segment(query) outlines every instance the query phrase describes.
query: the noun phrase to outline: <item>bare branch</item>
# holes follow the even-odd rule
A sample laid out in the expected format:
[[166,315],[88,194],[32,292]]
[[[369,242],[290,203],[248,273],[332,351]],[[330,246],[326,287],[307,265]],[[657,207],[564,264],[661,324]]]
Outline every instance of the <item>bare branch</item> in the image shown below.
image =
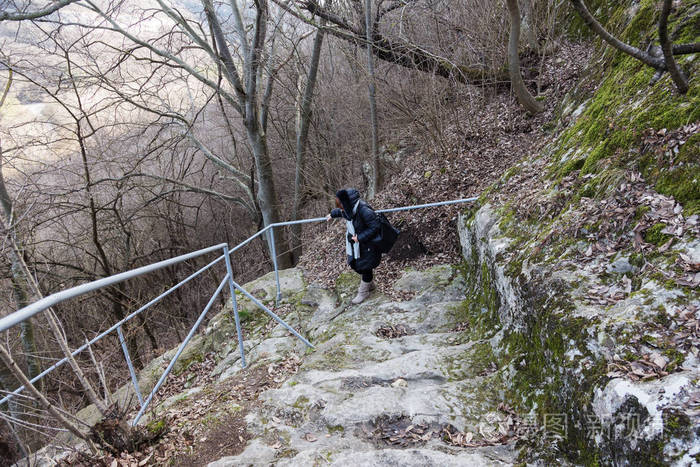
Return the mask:
[[[197,193],[215,197],[226,201],[230,201],[240,205],[251,213],[254,217],[256,213],[255,208],[251,207],[250,200],[247,203],[243,198],[226,194],[205,188],[195,186],[182,181],[163,176],[144,173],[131,173],[118,178],[104,178],[99,180],[94,183],[95,184],[111,181],[122,181],[131,178],[137,177],[146,178],[167,182],[187,189],[182,191]],[[241,184],[240,181],[236,180],[237,184],[241,187],[245,189],[247,197],[252,200],[252,194],[247,186]]]
[[[507,73],[489,70],[480,66],[467,66],[454,64],[446,58],[438,56],[412,43],[390,39],[375,30],[372,39],[371,50],[374,55],[381,60],[407,68],[433,74],[465,84],[481,85],[486,84],[492,84],[496,81],[505,81],[509,79]],[[306,0],[301,7],[313,15],[326,20],[336,27],[328,27],[325,31],[339,38],[359,45],[364,48],[368,46],[368,42],[365,36],[364,28],[355,27],[343,18],[325,9],[313,0]],[[303,21],[316,27],[320,27],[312,19],[291,8],[281,0],[273,0],[281,7]]]
[[51,5],[43,9],[32,11],[11,13],[7,11],[0,11],[0,21],[15,21],[32,20],[47,16],[72,3],[79,1],[80,0],[61,0],[55,2]]
[[86,440],[86,436],[72,423],[65,418],[56,408],[29,380],[21,370],[4,345],[0,345],[0,358],[20,382],[42,405],[60,423],[79,439]]
[[2,97],[0,97],[0,107],[4,106],[5,101],[11,87],[13,80],[13,69],[9,67],[8,72],[8,79],[6,84],[5,85],[2,95]]
[[[149,43],[138,38],[120,26],[96,5],[90,0],[85,0],[88,9],[98,14],[111,24],[114,31],[118,32],[133,42],[151,51],[157,55],[173,62],[182,68],[199,81],[213,89],[217,89],[217,83],[207,78],[177,56],[164,50],[158,48]],[[241,104],[227,92],[219,88],[219,90],[226,99],[237,111],[242,112]]]
[[683,55],[687,54],[700,53],[700,42],[695,43],[681,44],[673,44],[672,49],[674,55]]
[[246,110],[245,104],[246,92],[243,86],[234,61],[227,44],[221,25],[216,16],[214,10],[211,0],[202,0],[206,15],[214,34],[216,41],[216,46],[224,64],[224,71],[227,78],[233,86],[239,101],[235,106],[236,110],[244,117]]

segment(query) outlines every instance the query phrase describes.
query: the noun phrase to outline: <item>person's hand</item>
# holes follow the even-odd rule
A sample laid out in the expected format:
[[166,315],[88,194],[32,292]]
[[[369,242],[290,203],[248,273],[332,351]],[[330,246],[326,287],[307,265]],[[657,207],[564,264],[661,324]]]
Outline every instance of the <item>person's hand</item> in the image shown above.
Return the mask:
[[326,215],[326,222],[330,221],[331,220],[331,216],[330,213]]
[[357,235],[353,235],[352,237],[353,241],[357,243],[358,242],[358,238]]

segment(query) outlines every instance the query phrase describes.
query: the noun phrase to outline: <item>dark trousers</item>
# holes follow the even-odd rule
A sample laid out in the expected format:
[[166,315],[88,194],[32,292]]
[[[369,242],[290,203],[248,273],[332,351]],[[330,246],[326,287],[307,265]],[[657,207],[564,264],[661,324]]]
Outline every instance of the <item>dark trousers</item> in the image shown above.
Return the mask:
[[369,269],[371,270],[359,271],[355,271],[362,275],[362,281],[367,283],[372,281],[373,279],[373,270]]

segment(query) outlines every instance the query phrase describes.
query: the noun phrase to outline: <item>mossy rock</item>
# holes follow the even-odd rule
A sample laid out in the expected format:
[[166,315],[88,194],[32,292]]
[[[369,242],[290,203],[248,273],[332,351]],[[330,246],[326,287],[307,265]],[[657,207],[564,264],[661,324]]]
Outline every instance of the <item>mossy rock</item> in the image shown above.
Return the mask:
[[659,246],[663,245],[669,241],[672,237],[671,235],[665,234],[661,232],[668,226],[663,223],[657,223],[647,229],[644,235],[644,238],[646,242]]
[[430,268],[424,271],[409,270],[405,271],[401,278],[395,282],[394,289],[401,291],[418,293],[430,289],[438,289],[447,287],[453,280],[457,272],[455,267],[448,265],[439,265]]
[[335,286],[336,292],[342,301],[349,301],[355,294],[359,286],[361,278],[358,274],[352,271],[344,271],[336,277]]
[[[689,83],[690,90],[684,95],[677,94],[668,74],[652,83],[656,71],[633,58],[609,47],[600,52],[605,65],[591,71],[590,83],[601,82],[578,119],[559,136],[553,173],[560,179],[577,170],[582,174],[596,174],[616,168],[626,169],[637,165],[646,179],[661,193],[675,197],[683,206],[685,216],[700,212],[700,190],[698,150],[698,134],[686,141],[675,158],[660,157],[644,148],[643,139],[646,132],[664,129],[669,131],[700,120],[700,107],[697,103],[700,92],[700,80],[692,74]],[[658,41],[657,26],[659,10],[654,0],[612,2],[597,0],[588,5],[596,17],[610,31],[632,44],[643,49],[651,42]],[[677,30],[675,34],[684,38],[682,42],[697,42],[700,38],[700,16],[696,13],[697,1],[681,4],[671,16],[669,30]],[[680,59],[683,67],[689,69],[697,68],[697,56],[688,56]],[[606,186],[600,184],[595,191],[605,191]],[[573,24],[581,24],[576,14]],[[613,187],[612,179],[606,185]],[[572,151],[578,156],[571,158]],[[575,107],[575,101],[568,106]]]

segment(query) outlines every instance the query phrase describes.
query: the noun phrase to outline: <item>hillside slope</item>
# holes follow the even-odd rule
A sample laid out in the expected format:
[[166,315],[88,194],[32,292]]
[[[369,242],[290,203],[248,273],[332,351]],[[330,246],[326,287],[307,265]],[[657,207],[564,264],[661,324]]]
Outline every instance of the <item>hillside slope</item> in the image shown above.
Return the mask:
[[[667,74],[656,80],[654,70],[623,54],[604,47],[586,76],[562,102],[559,122],[563,130],[537,157],[518,163],[481,197],[482,206],[460,217],[468,274],[482,303],[470,308],[471,323],[492,337],[498,361],[510,366],[513,378],[508,379],[508,398],[515,406],[534,415],[541,425],[556,419],[557,436],[532,440],[532,452],[550,459],[561,455],[584,465],[692,465],[700,460],[700,375],[698,319],[700,274],[700,249],[698,207],[700,196],[700,107],[697,53],[678,59],[690,77],[690,92],[678,96]],[[632,44],[643,45],[655,39],[656,2],[602,2],[595,11],[613,32]],[[674,15],[677,34],[686,42],[698,41],[698,2],[682,2]]]

